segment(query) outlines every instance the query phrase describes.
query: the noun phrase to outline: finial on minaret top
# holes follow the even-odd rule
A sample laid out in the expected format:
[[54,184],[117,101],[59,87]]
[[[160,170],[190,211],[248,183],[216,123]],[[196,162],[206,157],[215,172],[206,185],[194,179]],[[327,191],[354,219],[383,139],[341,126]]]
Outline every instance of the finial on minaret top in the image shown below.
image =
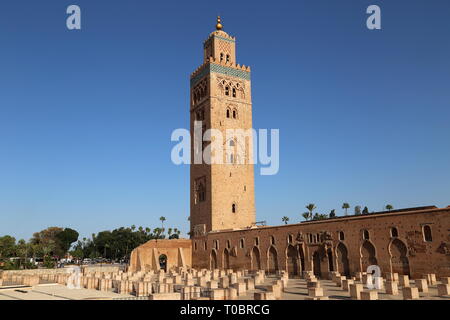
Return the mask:
[[221,19],[219,15],[217,18],[217,20],[216,29],[218,30],[222,30],[223,27],[221,23]]

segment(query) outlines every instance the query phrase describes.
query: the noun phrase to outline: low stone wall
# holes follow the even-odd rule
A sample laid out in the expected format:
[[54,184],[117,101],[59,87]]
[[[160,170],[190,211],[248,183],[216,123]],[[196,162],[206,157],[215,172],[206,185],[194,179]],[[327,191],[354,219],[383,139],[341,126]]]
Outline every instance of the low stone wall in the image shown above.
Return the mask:
[[81,266],[83,273],[90,272],[88,273],[99,272],[111,272],[116,273],[123,269],[119,266]]
[[0,271],[0,278],[4,277],[8,277],[14,275],[33,275],[52,274],[56,274],[67,273],[68,269],[64,268],[60,268],[58,269],[37,269],[17,270],[6,270]]
[[29,270],[9,270],[5,271],[0,274],[0,287],[9,286],[25,285],[26,286],[34,286],[40,284],[56,283],[63,284],[67,284],[67,280],[70,276],[69,269],[33,269]]

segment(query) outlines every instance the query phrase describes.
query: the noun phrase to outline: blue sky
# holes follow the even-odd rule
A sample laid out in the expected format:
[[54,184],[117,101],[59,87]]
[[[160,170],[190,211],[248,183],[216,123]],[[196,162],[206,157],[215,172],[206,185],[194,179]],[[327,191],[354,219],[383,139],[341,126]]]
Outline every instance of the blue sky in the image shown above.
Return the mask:
[[[252,67],[253,119],[255,128],[280,129],[280,172],[272,177],[255,174],[257,218],[278,225],[285,214],[296,223],[308,202],[316,203],[319,212],[327,213],[334,208],[340,214],[343,201],[380,211],[387,202],[398,208],[423,205],[450,206],[450,80],[450,3],[445,0],[419,1],[332,0],[298,1],[138,1],[74,0],[42,1],[4,0],[0,5],[0,232],[27,239],[35,232],[50,226],[72,227],[85,235],[122,226],[139,225],[156,228],[162,215],[167,218],[166,225],[188,231],[189,199],[189,167],[173,165],[170,159],[172,130],[189,126],[189,74],[202,63],[202,43],[214,28],[216,15],[221,14],[225,31],[237,38],[237,61]],[[82,31],[69,31],[66,27],[66,8],[72,4],[80,5],[82,12]],[[372,4],[380,5],[382,12],[382,30],[371,31],[366,28],[366,8]]]

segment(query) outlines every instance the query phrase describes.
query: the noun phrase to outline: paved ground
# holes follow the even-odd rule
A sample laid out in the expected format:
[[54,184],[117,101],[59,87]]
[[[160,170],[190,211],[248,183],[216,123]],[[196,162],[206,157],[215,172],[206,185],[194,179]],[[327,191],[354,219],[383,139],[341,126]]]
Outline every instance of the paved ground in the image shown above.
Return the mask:
[[[282,300],[304,300],[308,295],[308,291],[306,287],[306,280],[300,279],[289,279],[288,286],[282,294]],[[343,290],[330,280],[321,280],[320,282],[324,292],[324,296],[328,296],[330,300],[351,300],[349,292]],[[429,287],[429,292],[425,293],[419,292],[420,298],[426,300],[450,300],[450,298],[438,297],[437,286]],[[403,300],[401,289],[399,289],[399,295],[394,296],[386,294],[384,290],[378,290],[378,300]],[[239,300],[244,300],[253,299],[253,290],[246,295],[239,297]],[[266,282],[263,284],[269,284],[276,279],[266,278]],[[411,285],[414,286],[414,281],[411,279]],[[255,289],[259,289],[257,285]]]
[[10,289],[0,289],[0,300],[109,300],[113,298],[129,298],[133,296],[95,290],[85,289],[68,289],[66,286],[50,284],[52,285],[40,285],[33,287]]
[[[69,289],[62,285],[50,284],[48,285],[39,285],[35,287],[28,287],[0,288],[0,300],[99,300],[122,299],[134,298],[134,296],[86,289]],[[285,291],[282,295],[282,300],[303,300],[308,296],[306,285],[306,281],[302,279],[290,279],[287,287]],[[324,295],[329,297],[330,300],[350,300],[349,293],[336,286],[331,280],[320,280],[321,285],[324,290]],[[432,300],[450,300],[450,298],[437,297],[437,290],[436,286],[431,286],[428,293],[420,293],[421,299]],[[399,295],[395,296],[385,294],[383,290],[378,290],[379,300],[403,300],[401,290],[399,290]],[[252,300],[254,291],[249,291],[247,294],[238,298],[240,300]],[[269,284],[276,279],[267,277],[265,284]],[[411,281],[412,286],[415,281]]]

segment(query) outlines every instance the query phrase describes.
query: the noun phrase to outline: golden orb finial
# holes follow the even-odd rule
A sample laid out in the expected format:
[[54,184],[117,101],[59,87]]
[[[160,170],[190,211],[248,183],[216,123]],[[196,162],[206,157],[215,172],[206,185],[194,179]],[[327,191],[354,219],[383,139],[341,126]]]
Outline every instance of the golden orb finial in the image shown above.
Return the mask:
[[221,19],[219,15],[217,18],[217,20],[216,29],[218,30],[222,30],[223,27],[221,23]]

